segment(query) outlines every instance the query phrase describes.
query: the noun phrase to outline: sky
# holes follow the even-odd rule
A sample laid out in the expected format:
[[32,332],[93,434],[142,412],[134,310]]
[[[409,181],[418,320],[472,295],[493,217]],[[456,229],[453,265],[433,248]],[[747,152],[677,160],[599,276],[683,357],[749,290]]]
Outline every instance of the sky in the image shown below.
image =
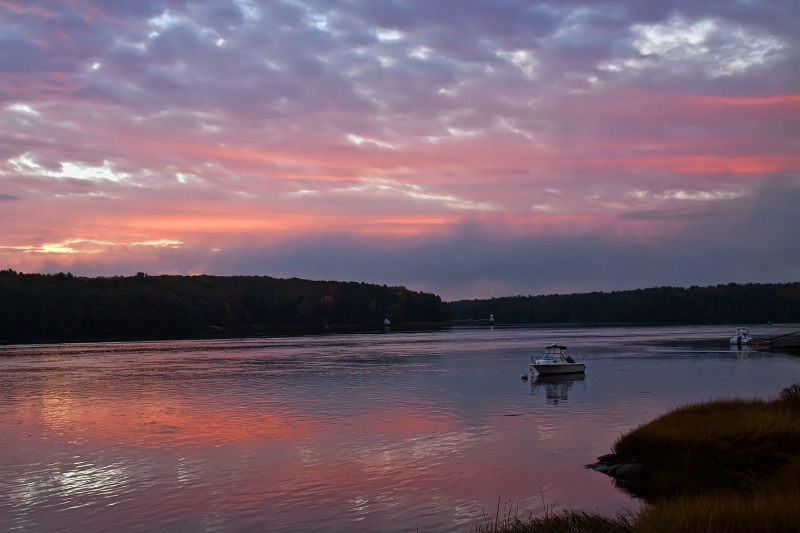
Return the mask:
[[736,283],[800,282],[800,3],[796,0],[641,1],[405,0],[62,0],[0,0],[0,270],[97,276],[178,274],[249,275],[376,283],[436,293],[446,300]]

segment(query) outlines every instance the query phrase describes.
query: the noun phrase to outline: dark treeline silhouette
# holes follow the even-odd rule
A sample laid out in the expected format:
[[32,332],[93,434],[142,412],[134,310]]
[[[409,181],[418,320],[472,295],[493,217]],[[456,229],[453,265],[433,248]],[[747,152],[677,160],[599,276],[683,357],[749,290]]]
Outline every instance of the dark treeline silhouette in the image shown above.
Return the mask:
[[404,287],[391,287],[355,282],[315,281],[254,276],[152,276],[142,273],[129,277],[77,277],[70,274],[26,274],[5,270],[0,272],[0,342],[20,342],[116,339],[148,339],[303,332],[355,328],[367,329],[381,327],[387,317],[394,325],[448,321],[450,317],[449,307],[437,295],[411,291]]
[[484,318],[492,314],[498,323],[522,324],[585,323],[662,323],[685,324],[724,324],[787,323],[800,321],[800,282],[781,284],[730,284],[704,287],[695,286],[688,288],[664,287],[604,293],[596,292],[579,294],[505,297],[480,300],[463,300],[449,303],[454,319],[461,320]]
[[364,283],[273,278],[264,276],[152,276],[142,273],[128,277],[79,277],[68,274],[22,274],[9,269],[0,271],[0,342],[40,342],[93,340],[153,339],[222,336],[243,336],[267,333],[302,333],[382,328],[387,317],[395,327],[443,324],[450,320],[485,320],[492,314],[497,324],[612,323],[739,324],[800,322],[800,283],[772,284],[733,284],[686,288],[664,287],[626,291],[534,296],[518,296],[444,303],[436,294],[411,291],[404,287],[392,287]]

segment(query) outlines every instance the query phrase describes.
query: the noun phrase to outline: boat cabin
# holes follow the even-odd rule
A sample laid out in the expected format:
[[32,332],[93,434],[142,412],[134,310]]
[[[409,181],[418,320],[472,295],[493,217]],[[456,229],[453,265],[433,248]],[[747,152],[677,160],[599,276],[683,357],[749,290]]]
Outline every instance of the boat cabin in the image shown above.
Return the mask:
[[566,346],[560,345],[554,343],[546,346],[543,358],[547,359],[551,359],[559,357],[565,357]]

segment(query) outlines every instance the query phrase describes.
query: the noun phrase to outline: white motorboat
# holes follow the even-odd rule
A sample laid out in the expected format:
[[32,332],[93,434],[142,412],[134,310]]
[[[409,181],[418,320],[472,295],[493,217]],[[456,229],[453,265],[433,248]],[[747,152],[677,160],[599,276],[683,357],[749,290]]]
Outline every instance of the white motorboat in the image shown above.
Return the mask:
[[749,334],[748,328],[744,327],[739,327],[735,336],[730,339],[730,345],[743,346],[753,344],[754,340]]
[[573,374],[585,372],[585,364],[577,362],[571,357],[566,354],[567,347],[554,343],[545,347],[545,353],[540,357],[531,356],[531,369],[536,371],[539,375],[566,374]]

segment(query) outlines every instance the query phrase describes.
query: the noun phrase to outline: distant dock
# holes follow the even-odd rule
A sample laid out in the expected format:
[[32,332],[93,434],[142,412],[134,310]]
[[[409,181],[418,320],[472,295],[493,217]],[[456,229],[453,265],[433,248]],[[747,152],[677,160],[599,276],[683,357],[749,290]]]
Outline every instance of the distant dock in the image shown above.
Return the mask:
[[783,349],[790,348],[795,349],[800,348],[800,330],[798,330],[773,337],[765,341],[770,349]]
[[449,325],[460,326],[490,326],[495,325],[495,320],[493,314],[487,319],[465,319],[453,320],[449,321]]

